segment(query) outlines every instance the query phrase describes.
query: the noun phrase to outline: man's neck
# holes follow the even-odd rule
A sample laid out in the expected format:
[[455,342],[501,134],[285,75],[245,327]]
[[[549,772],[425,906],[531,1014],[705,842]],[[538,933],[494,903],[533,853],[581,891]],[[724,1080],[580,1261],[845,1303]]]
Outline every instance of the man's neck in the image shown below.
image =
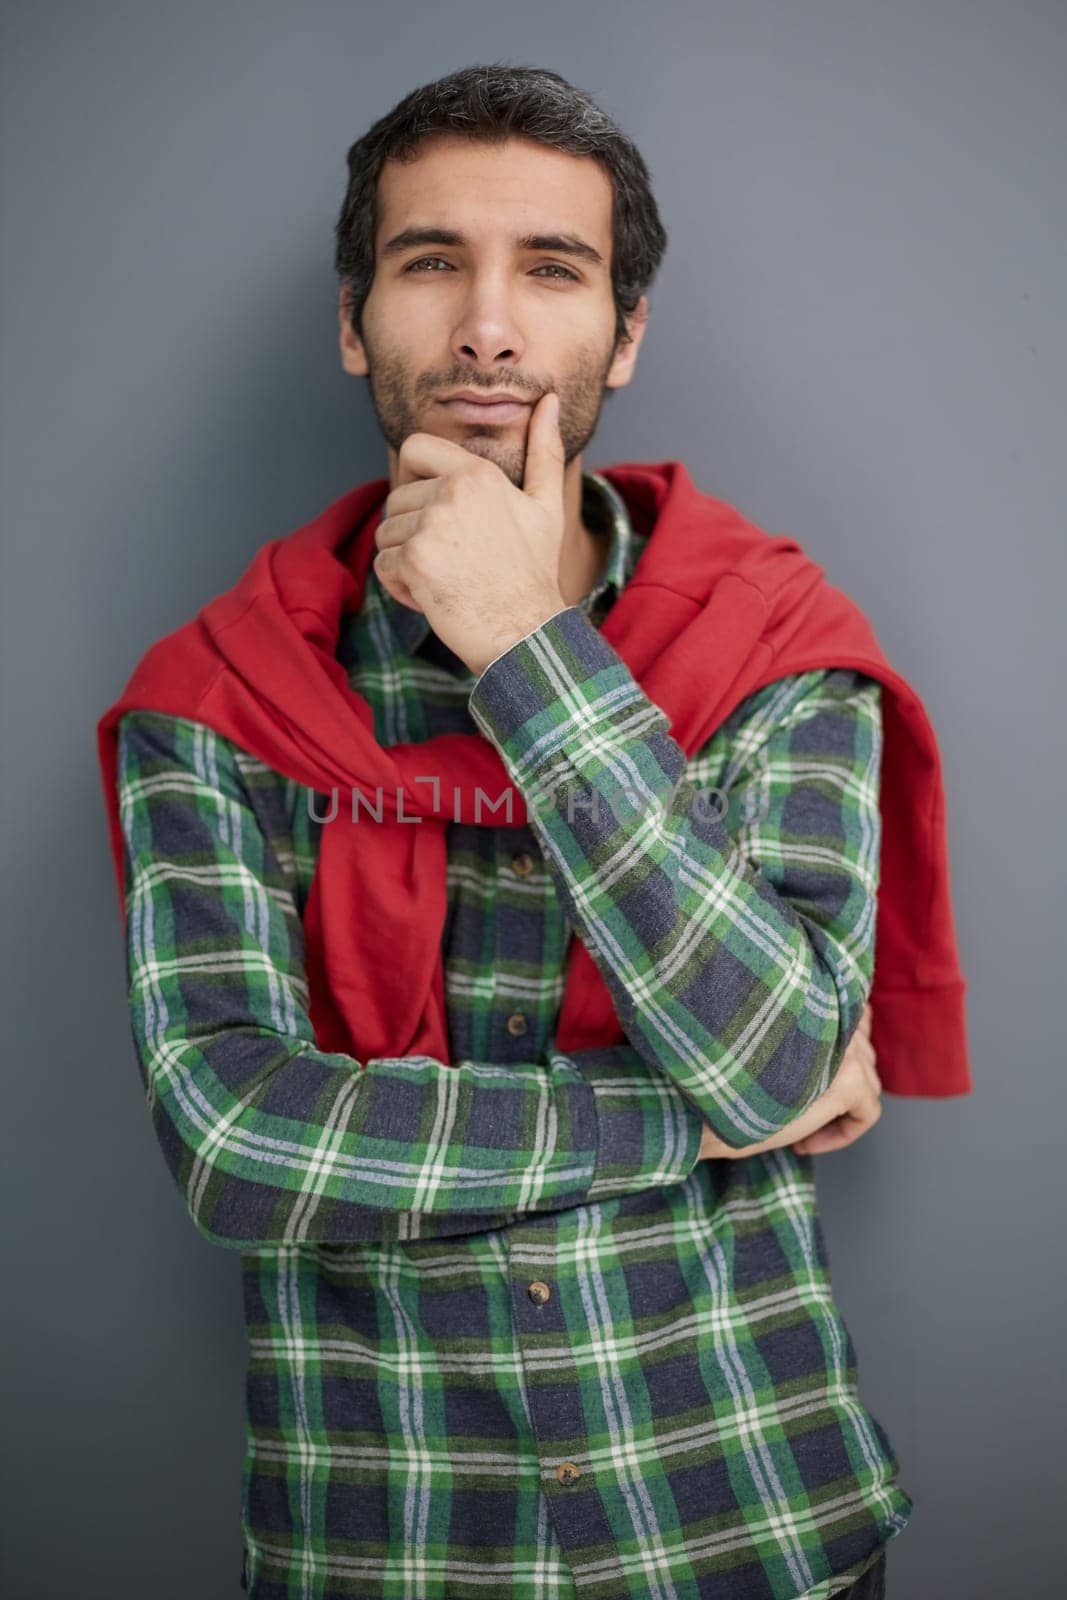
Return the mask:
[[582,517],[582,484],[583,462],[581,454],[567,464],[564,474],[564,508],[565,524],[558,579],[561,595],[568,605],[577,604],[596,584],[602,575],[610,550],[608,541],[584,524]]

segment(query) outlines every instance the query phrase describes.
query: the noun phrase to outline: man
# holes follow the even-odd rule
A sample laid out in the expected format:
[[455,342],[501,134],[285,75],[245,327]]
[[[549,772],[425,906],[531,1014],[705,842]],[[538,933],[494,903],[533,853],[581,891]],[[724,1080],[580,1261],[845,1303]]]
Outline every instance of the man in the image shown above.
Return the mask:
[[[204,1236],[242,1252],[249,1350],[242,1584],[255,1597],[589,1596],[867,1597],[884,1593],[885,1549],[912,1511],[888,1434],[858,1399],[855,1349],[832,1297],[809,1157],[851,1142],[879,1118],[881,1089],[871,1038],[884,704],[906,705],[905,687],[859,630],[817,634],[810,562],[695,490],[681,466],[583,469],[605,394],[630,383],[647,322],[647,290],[666,242],[640,155],[590,99],[547,70],[477,66],[415,90],[353,146],[337,238],[341,362],[368,385],[388,451],[389,481],[359,487],[298,532],[263,549],[242,582],[153,649],[99,729],[126,928],[131,1018],[154,1124],[169,1166]],[[524,814],[479,816],[476,781],[506,769]],[[960,986],[949,929],[920,930],[944,962],[925,1004]],[[789,582],[762,590],[743,562],[772,554]],[[716,588],[706,578],[731,539],[737,549]],[[903,948],[895,898],[885,958]],[[381,774],[404,779],[383,814]],[[778,655],[764,643],[772,591]],[[929,903],[945,886],[930,858]],[[929,1081],[906,1092],[961,1092]]]

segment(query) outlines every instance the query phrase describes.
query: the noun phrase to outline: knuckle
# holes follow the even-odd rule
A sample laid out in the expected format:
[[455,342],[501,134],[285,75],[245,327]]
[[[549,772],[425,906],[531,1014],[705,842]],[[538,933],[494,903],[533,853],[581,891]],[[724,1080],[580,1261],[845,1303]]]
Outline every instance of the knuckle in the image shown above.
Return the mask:
[[447,480],[445,492],[445,499],[453,505],[463,505],[470,499],[472,492],[476,485],[475,473],[477,469],[473,471],[464,471],[455,473]]
[[418,536],[413,536],[405,547],[405,561],[406,569],[414,575],[425,576],[429,575],[426,560],[426,548],[424,543],[419,540]]
[[413,538],[428,529],[432,529],[436,525],[440,512],[439,502],[429,502],[419,510],[417,524],[413,524],[414,529]]

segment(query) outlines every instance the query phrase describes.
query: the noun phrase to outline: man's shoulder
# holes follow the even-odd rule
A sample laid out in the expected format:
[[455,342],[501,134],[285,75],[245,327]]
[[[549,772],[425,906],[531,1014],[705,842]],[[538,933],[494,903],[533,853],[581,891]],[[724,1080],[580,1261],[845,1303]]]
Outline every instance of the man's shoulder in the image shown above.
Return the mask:
[[763,684],[739,701],[720,726],[719,736],[728,739],[747,738],[761,730],[767,734],[819,715],[849,718],[877,715],[880,709],[882,686],[878,680],[859,669],[832,665],[787,674]]
[[284,785],[291,780],[208,723],[189,717],[147,708],[136,708],[124,712],[119,720],[120,774],[161,772],[165,769],[193,774],[214,788],[230,788],[235,780],[244,791],[251,783]]

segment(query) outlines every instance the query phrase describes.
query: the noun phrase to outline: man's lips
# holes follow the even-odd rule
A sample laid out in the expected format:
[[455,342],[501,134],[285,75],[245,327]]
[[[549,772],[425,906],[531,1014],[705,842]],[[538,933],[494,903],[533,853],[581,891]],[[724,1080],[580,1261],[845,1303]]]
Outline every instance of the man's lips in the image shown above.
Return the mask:
[[437,402],[461,420],[478,423],[505,423],[524,416],[531,408],[528,403],[515,400],[497,401],[486,401],[457,398]]

